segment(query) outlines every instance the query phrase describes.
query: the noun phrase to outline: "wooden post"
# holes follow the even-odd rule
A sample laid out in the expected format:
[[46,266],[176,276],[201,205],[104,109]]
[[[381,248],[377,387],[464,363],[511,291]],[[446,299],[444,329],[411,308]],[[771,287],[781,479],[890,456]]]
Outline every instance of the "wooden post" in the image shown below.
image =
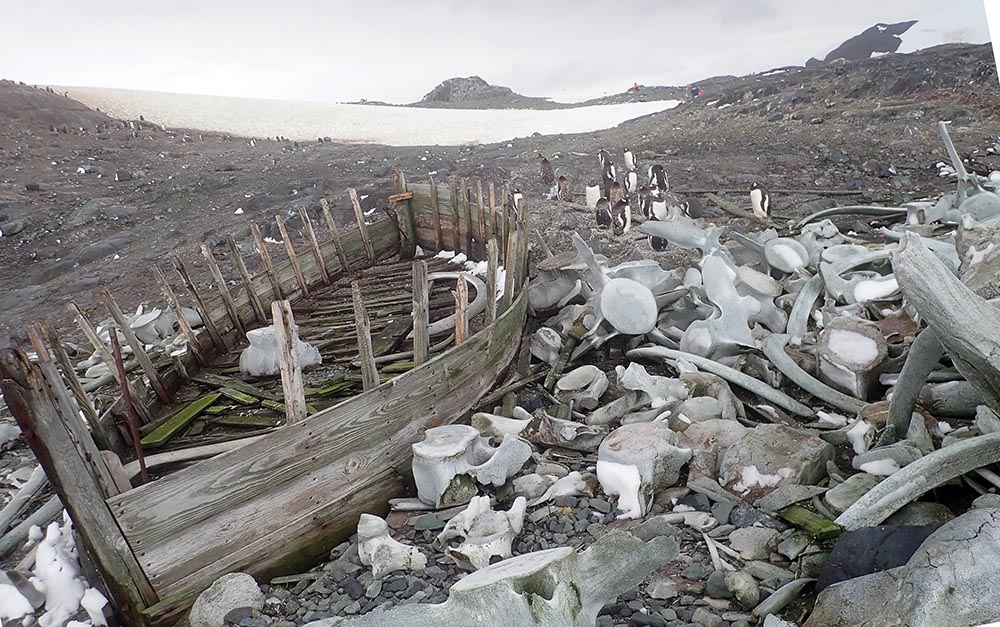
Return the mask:
[[206,260],[207,264],[215,282],[234,329],[238,330],[241,334],[245,335],[246,331],[242,322],[239,317],[237,308],[216,260],[211,250],[204,242],[201,246],[202,253]]
[[200,364],[206,365],[208,361],[203,351],[200,341],[184,315],[182,308],[159,267],[154,265],[152,268],[155,278],[161,289],[162,294],[167,301],[177,320],[182,333],[185,337],[189,348]]
[[457,283],[455,295],[455,345],[457,346],[463,343],[468,336],[469,331],[468,326],[468,285],[464,274],[460,274]]
[[260,230],[256,223],[251,222],[251,232],[265,268],[265,270],[273,291],[273,295],[272,300],[279,300],[284,298],[284,294],[280,284],[275,273],[272,260]]
[[142,345],[131,328],[111,294],[106,288],[102,288],[99,293],[101,298],[107,307],[113,318],[132,349],[134,357],[136,358],[150,382],[151,386],[156,394],[164,404],[172,403],[172,397],[163,384],[156,369]]
[[510,264],[510,252],[509,248],[510,236],[510,207],[509,209],[510,199],[509,188],[505,185],[503,190],[502,201],[500,211],[501,211],[502,249],[502,257],[505,268],[509,268]]
[[[120,388],[131,385],[127,378],[122,378],[114,367],[113,357],[98,336],[95,329],[80,307],[74,301],[67,306],[74,315],[78,325],[110,371]],[[143,403],[139,402],[137,406],[139,412],[145,422],[152,421],[153,417]],[[133,397],[137,396],[134,390],[130,388]]]
[[[77,415],[64,416],[53,400],[40,367],[32,365],[20,350],[0,349],[0,390],[59,498],[68,511],[88,553],[100,567],[112,605],[120,611],[129,625],[146,624],[140,612],[158,600],[105,500],[107,496],[97,473],[100,454],[87,437],[77,441],[68,422]],[[77,443],[85,444],[86,451],[82,454]]]
[[[516,260],[516,252],[518,245],[519,235],[516,228],[510,230],[508,243],[506,247],[508,253],[505,258],[505,285],[504,294],[501,301],[501,312],[505,312],[510,306],[512,302],[516,271],[514,267]],[[505,209],[505,216],[507,212]]]
[[306,418],[307,412],[301,368],[297,346],[298,335],[289,301],[281,300],[271,304],[274,327],[286,414],[286,424],[294,424]]
[[495,185],[493,181],[488,181],[489,203],[489,237],[495,237],[496,235],[497,224],[496,217],[496,202]]
[[364,390],[368,390],[378,386],[380,381],[373,352],[370,323],[361,292],[361,284],[357,281],[353,281],[351,288],[361,368],[363,385]]
[[461,204],[464,210],[465,234],[465,253],[471,259],[475,254],[473,250],[473,226],[471,206],[469,195],[469,190],[467,186],[467,181],[463,178],[461,181],[459,195]]
[[255,312],[255,316],[260,323],[266,324],[268,320],[267,314],[255,289],[252,278],[247,269],[236,242],[232,234],[227,234],[226,239],[234,263],[241,278],[242,284],[248,295],[248,299]]
[[495,238],[490,238],[487,243],[487,263],[486,286],[487,291],[486,312],[486,325],[492,324],[496,321],[497,313],[497,272],[499,264],[499,256],[497,243]]
[[351,273],[351,266],[342,244],[336,223],[332,215],[327,198],[321,198],[320,201],[325,220],[327,224],[336,251],[343,271],[346,273]]
[[[147,470],[134,406],[128,386],[122,388],[127,421],[131,439],[140,467],[142,482],[147,484],[150,479]],[[117,335],[113,332],[110,336],[114,362],[113,367],[116,368],[122,378],[126,376],[125,368]]]
[[192,280],[183,261],[178,256],[174,255],[171,258],[176,270],[181,277],[186,287],[196,302],[196,306],[203,323],[213,342],[220,350],[225,351],[227,347],[214,321],[208,314],[209,311],[202,295]]
[[322,255],[318,240],[316,235],[310,218],[304,207],[300,207],[298,211],[299,215],[304,227],[320,272],[324,282],[328,285],[331,283],[331,278]]
[[413,329],[414,363],[418,366],[428,361],[429,343],[428,327],[429,321],[429,307],[428,303],[429,295],[428,270],[426,262],[421,260],[414,263],[413,270]]
[[478,229],[478,233],[477,242],[480,248],[476,255],[486,254],[485,244],[488,239],[486,232],[486,211],[483,193],[483,185],[481,179],[477,179],[477,186],[476,190],[477,196],[478,220],[477,219]]
[[291,263],[295,276],[303,295],[308,297],[310,295],[307,282],[304,276],[296,253],[283,221],[279,215],[275,215],[275,220],[277,225],[287,254]]
[[[413,259],[417,245],[416,226],[410,200],[401,200],[396,203],[400,217],[399,222],[404,241],[400,249],[400,258],[406,260]],[[393,171],[392,180],[396,194],[404,194],[408,191],[405,176],[401,170],[397,169]]]
[[370,262],[375,262],[375,255],[372,243],[369,236],[365,222],[364,216],[356,190],[353,188],[349,188],[348,191],[366,254]]
[[430,177],[429,183],[435,236],[435,246],[438,252],[444,249],[443,235],[437,185],[433,177]]
[[452,212],[452,241],[453,249],[456,253],[463,252],[462,245],[460,215],[459,201],[457,189],[457,180],[455,176],[449,176],[449,187],[450,201]]

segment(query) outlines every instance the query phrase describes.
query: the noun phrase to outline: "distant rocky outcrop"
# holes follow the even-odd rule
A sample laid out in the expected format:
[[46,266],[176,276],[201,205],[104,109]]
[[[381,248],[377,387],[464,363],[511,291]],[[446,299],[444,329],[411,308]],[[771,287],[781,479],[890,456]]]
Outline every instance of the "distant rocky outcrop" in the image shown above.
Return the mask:
[[15,121],[26,128],[70,130],[84,128],[91,130],[112,122],[111,118],[57,92],[50,88],[39,87],[9,80],[0,80],[0,121],[7,122]]
[[478,76],[458,77],[445,80],[412,106],[448,108],[471,108],[475,109],[492,108],[556,108],[556,104],[544,98],[527,97],[517,93],[508,87],[493,85]]
[[806,67],[810,67],[839,59],[851,61],[858,61],[868,59],[878,53],[889,53],[897,51],[902,43],[901,35],[911,28],[918,20],[912,20],[893,24],[878,23],[846,41],[832,51],[821,61],[815,58],[809,59],[806,63]]

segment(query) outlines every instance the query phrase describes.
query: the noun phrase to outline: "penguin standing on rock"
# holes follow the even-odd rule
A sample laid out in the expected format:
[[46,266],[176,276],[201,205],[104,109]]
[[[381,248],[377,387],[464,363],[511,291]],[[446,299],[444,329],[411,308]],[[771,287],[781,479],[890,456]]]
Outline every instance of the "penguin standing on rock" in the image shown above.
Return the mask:
[[632,196],[638,192],[638,179],[637,174],[634,170],[630,170],[624,175],[623,180],[624,188],[627,195]]
[[762,186],[756,182],[752,182],[749,188],[750,194],[750,198],[753,212],[759,221],[765,222],[769,220],[771,213],[771,198],[769,192]]
[[637,169],[634,154],[630,149],[626,148],[624,151],[624,164],[628,171],[634,171]]
[[610,192],[612,185],[616,183],[617,178],[616,174],[617,174],[614,164],[609,160],[603,163],[601,177],[603,195],[610,198]]
[[602,149],[598,153],[598,157],[600,165],[603,168],[605,164],[611,161],[610,153],[606,150]]
[[552,185],[555,181],[555,177],[553,167],[547,158],[540,154],[539,153],[540,173],[542,182],[547,185]]
[[644,219],[649,219],[651,212],[651,207],[652,199],[647,186],[643,185],[638,188],[638,201],[640,212]]
[[628,232],[631,226],[631,209],[629,203],[628,198],[624,197],[614,205],[611,212],[612,216],[612,229],[615,236],[620,236]]
[[666,174],[662,165],[657,164],[650,167],[648,171],[649,177],[649,188],[657,190],[660,194],[669,191],[669,183]]
[[606,197],[600,197],[596,203],[595,212],[596,221],[599,226],[606,227],[611,226],[612,222],[611,205]]

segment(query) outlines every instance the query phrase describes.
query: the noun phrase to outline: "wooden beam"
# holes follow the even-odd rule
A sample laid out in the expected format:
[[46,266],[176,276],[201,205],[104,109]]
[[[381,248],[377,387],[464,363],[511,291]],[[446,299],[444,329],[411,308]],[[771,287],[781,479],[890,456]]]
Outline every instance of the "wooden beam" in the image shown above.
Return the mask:
[[326,198],[320,198],[321,206],[327,226],[342,268],[345,273],[352,272],[349,260],[345,252],[338,228],[330,210],[329,204]]
[[[145,463],[145,459],[140,438],[135,408],[128,386],[122,388],[127,421],[130,435],[140,468],[140,475],[143,483],[148,483],[150,479]],[[113,366],[120,374],[122,378],[127,377],[116,332],[112,333],[110,337],[114,362]]]
[[[39,366],[32,365],[20,350],[0,349],[0,391],[61,501],[68,511],[88,554],[92,556],[101,571],[113,607],[117,607],[128,625],[144,625],[141,611],[159,601],[109,508],[103,488],[94,473],[96,464],[88,463],[81,454],[67,421],[76,416],[63,416],[49,393],[45,379]],[[96,446],[89,454],[100,460]]]
[[432,176],[429,180],[430,188],[430,193],[435,239],[435,248],[439,251],[443,250],[443,233],[441,219],[440,205],[438,195],[437,184]]
[[[515,228],[509,230],[507,248],[507,254],[505,258],[505,285],[504,294],[501,300],[501,311],[505,312],[510,306],[514,296],[513,292],[516,273],[515,268],[519,237],[515,224]],[[504,209],[504,215],[506,216],[508,211]]]
[[477,240],[480,246],[480,251],[477,251],[477,255],[486,253],[485,242],[489,239],[486,230],[486,212],[485,201],[483,195],[483,186],[481,178],[476,180],[476,188],[478,217],[477,221],[478,227],[478,236]]
[[427,361],[429,348],[429,307],[428,303],[429,295],[428,270],[426,261],[418,260],[413,264],[413,329],[414,363],[418,366]]
[[509,210],[510,198],[509,189],[506,184],[503,189],[502,200],[500,209],[501,215],[501,252],[504,266],[509,269],[510,263],[510,252],[509,248],[510,236],[510,208]]
[[155,279],[159,285],[162,293],[172,311],[177,319],[179,327],[187,342],[188,346],[192,353],[200,364],[206,365],[208,361],[201,345],[200,341],[184,315],[183,310],[177,298],[159,267],[153,264],[152,268]]
[[259,296],[256,291],[253,280],[248,271],[239,249],[237,242],[231,234],[227,234],[226,238],[229,249],[243,286],[248,296],[248,299],[254,311],[256,319],[262,324],[266,324],[268,320],[267,314],[264,308]]
[[273,262],[261,232],[256,223],[251,222],[251,231],[256,247],[264,265],[266,274],[272,287],[273,295],[272,300],[279,300],[284,298],[284,293],[278,280],[274,268]]
[[401,192],[399,193],[395,193],[389,196],[388,201],[391,202],[400,202],[413,199],[413,192]]
[[379,385],[379,377],[373,352],[370,322],[368,314],[366,310],[361,291],[361,284],[357,281],[352,281],[352,297],[362,375],[363,389],[368,390]]
[[461,227],[459,201],[457,186],[457,180],[455,176],[449,176],[449,187],[450,201],[452,213],[452,243],[453,249],[456,253],[463,252],[462,248]]
[[375,253],[368,233],[364,215],[360,203],[357,192],[354,188],[349,188],[348,192],[354,211],[356,220],[368,260],[371,262],[375,262]]
[[496,210],[496,193],[494,181],[488,181],[489,205],[489,238],[495,238],[497,229]]
[[463,343],[469,335],[468,320],[468,308],[469,304],[468,283],[465,278],[465,274],[460,274],[457,283],[455,294],[455,346],[459,345]]
[[152,388],[163,404],[171,403],[173,398],[164,385],[157,371],[141,343],[129,325],[122,312],[108,289],[102,288],[99,293],[102,300],[105,304],[122,333],[132,349],[133,355],[138,361],[150,382]]
[[305,229],[311,248],[322,278],[328,286],[331,282],[331,278],[321,251],[317,237],[307,211],[304,207],[299,207],[298,213]]
[[277,225],[287,254],[297,281],[304,295],[308,297],[310,295],[307,282],[302,271],[297,254],[293,246],[283,221],[279,215],[275,215],[275,220]]
[[177,255],[172,255],[171,260],[176,270],[181,277],[183,282],[195,301],[197,310],[202,319],[202,322],[213,342],[219,350],[224,351],[227,349],[226,345],[214,321],[210,316],[208,312],[210,311],[206,305],[205,300],[200,291],[191,279],[185,264]]
[[487,263],[486,286],[487,290],[486,313],[486,325],[492,324],[497,319],[497,274],[499,266],[499,255],[496,239],[491,237],[487,242]]
[[298,338],[297,330],[291,310],[290,303],[286,300],[272,302],[272,313],[282,385],[287,425],[299,422],[307,416],[307,411],[301,367],[297,348]]
[[405,176],[401,170],[397,169],[393,171],[392,180],[396,193],[389,197],[389,201],[396,204],[399,209],[398,215],[400,216],[399,222],[403,240],[400,249],[400,258],[408,260],[414,257],[417,244],[417,230],[411,202],[413,195],[407,188]]
[[473,226],[471,206],[469,195],[469,190],[467,185],[467,181],[464,177],[460,182],[459,191],[460,205],[462,206],[465,226],[465,247],[464,251],[471,260],[475,254],[473,248]]
[[[82,310],[75,302],[70,302],[68,306],[74,316],[78,326],[93,346],[103,362],[107,366],[120,388],[131,385],[127,378],[123,379],[113,366],[114,362],[111,354],[108,349],[99,338],[94,327]],[[154,418],[144,404],[139,402],[137,408],[144,421],[149,422]],[[134,389],[130,389],[133,397],[137,397]]]
[[233,328],[238,330],[243,336],[246,332],[245,328],[240,318],[235,303],[229,290],[225,279],[222,274],[215,257],[208,245],[204,243],[201,246],[201,251],[206,261],[224,305],[228,315],[233,324]]

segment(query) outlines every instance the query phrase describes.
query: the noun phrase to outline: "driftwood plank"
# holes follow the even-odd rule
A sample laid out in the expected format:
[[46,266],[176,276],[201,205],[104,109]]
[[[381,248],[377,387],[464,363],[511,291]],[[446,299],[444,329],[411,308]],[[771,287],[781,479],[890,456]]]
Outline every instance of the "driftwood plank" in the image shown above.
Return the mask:
[[266,245],[259,228],[256,223],[252,222],[250,228],[256,247],[264,265],[266,274],[270,283],[273,293],[273,300],[284,298],[284,293],[282,289],[281,284],[277,277],[272,259]]
[[198,362],[204,365],[208,363],[202,346],[200,341],[184,315],[183,310],[177,298],[159,267],[153,264],[152,268],[154,277],[158,284],[164,297],[178,322],[179,327],[187,342],[188,348],[194,355]]
[[185,264],[178,256],[174,255],[170,258],[176,270],[181,277],[186,287],[194,299],[200,316],[207,332],[218,349],[224,351],[227,347],[211,314],[211,310],[207,307],[205,299],[194,283],[191,279]]
[[298,211],[301,220],[306,231],[307,237],[323,281],[327,284],[331,284],[331,277],[322,254],[317,237],[308,213],[304,207],[300,207]]
[[435,250],[443,250],[444,243],[443,242],[442,221],[441,216],[438,187],[433,177],[430,177],[430,197],[432,210],[434,234],[434,244]]
[[496,320],[497,314],[497,277],[499,266],[499,254],[496,240],[491,237],[487,242],[487,265],[486,284],[487,290],[486,315],[486,324],[490,324]]
[[405,176],[401,170],[397,169],[393,171],[392,179],[395,192],[389,199],[398,209],[400,216],[399,222],[402,235],[400,254],[401,259],[408,260],[414,257],[417,244],[416,226],[411,201],[413,197],[413,192],[408,191]]
[[361,292],[361,284],[355,280],[351,286],[359,353],[364,391],[379,386],[379,376],[373,352],[370,323]]
[[226,239],[234,264],[241,278],[242,285],[253,308],[254,316],[260,323],[267,323],[267,316],[254,285],[253,279],[249,273],[242,257],[237,243],[231,234],[227,234]]
[[348,258],[345,252],[337,226],[330,209],[329,204],[326,198],[320,198],[321,206],[326,223],[342,269],[347,273],[351,273],[351,266]]
[[371,262],[375,261],[375,256],[373,246],[370,238],[368,232],[363,211],[361,207],[359,198],[354,188],[349,188],[348,192],[354,211],[357,224],[368,259]]
[[468,308],[469,304],[468,295],[468,283],[463,273],[458,279],[455,292],[455,344],[460,345],[466,340],[469,331],[468,324]]
[[141,439],[142,446],[153,448],[161,446],[167,442],[170,438],[193,421],[200,413],[213,404],[221,397],[221,393],[213,393],[202,397],[183,408],[150,433]]
[[483,195],[484,191],[483,184],[481,179],[477,179],[476,184],[477,208],[477,227],[478,225],[477,241],[480,245],[480,249],[477,253],[477,255],[485,254],[485,242],[489,239],[486,230],[486,213],[485,200]]
[[223,302],[234,329],[245,335],[246,330],[239,315],[225,279],[222,274],[215,257],[208,245],[204,243],[201,246],[201,252],[206,261],[220,296]]
[[429,318],[428,295],[429,289],[427,265],[425,261],[415,261],[413,268],[413,328],[414,362],[419,365],[427,361],[429,346]]
[[457,180],[455,176],[449,176],[449,195],[452,218],[452,250],[456,252],[468,252],[463,250],[463,245],[461,233],[461,227],[459,197],[457,186]]
[[496,205],[496,193],[494,181],[488,181],[489,205],[489,223],[488,225],[490,238],[495,238],[497,231],[497,225],[496,214],[497,210]]
[[467,180],[463,178],[460,183],[459,190],[460,205],[463,211],[465,230],[465,247],[464,251],[471,259],[475,253],[473,247],[473,225],[471,205]]
[[237,379],[217,375],[213,373],[204,372],[191,378],[193,381],[217,388],[226,388],[235,390],[263,400],[281,401],[281,397],[275,394],[268,392]]
[[292,266],[298,284],[303,294],[309,296],[308,282],[306,280],[298,257],[283,221],[279,215],[275,215],[275,220],[279,230],[289,260]]
[[132,349],[133,355],[138,361],[149,380],[154,391],[163,403],[168,403],[172,401],[172,396],[165,387],[157,371],[141,343],[131,328],[109,290],[102,288],[99,293],[102,300],[108,309],[119,329]]
[[272,314],[284,400],[286,415],[286,424],[295,424],[307,416],[301,365],[297,348],[298,333],[288,300],[272,302]]
[[[121,387],[122,393],[121,401],[124,405],[129,434],[140,468],[140,474],[143,484],[150,480],[145,462],[144,455],[139,436],[139,427],[135,405],[131,397],[129,386]],[[116,333],[109,334],[114,360],[113,367],[117,370],[122,378],[126,378],[126,373],[120,345]]]

